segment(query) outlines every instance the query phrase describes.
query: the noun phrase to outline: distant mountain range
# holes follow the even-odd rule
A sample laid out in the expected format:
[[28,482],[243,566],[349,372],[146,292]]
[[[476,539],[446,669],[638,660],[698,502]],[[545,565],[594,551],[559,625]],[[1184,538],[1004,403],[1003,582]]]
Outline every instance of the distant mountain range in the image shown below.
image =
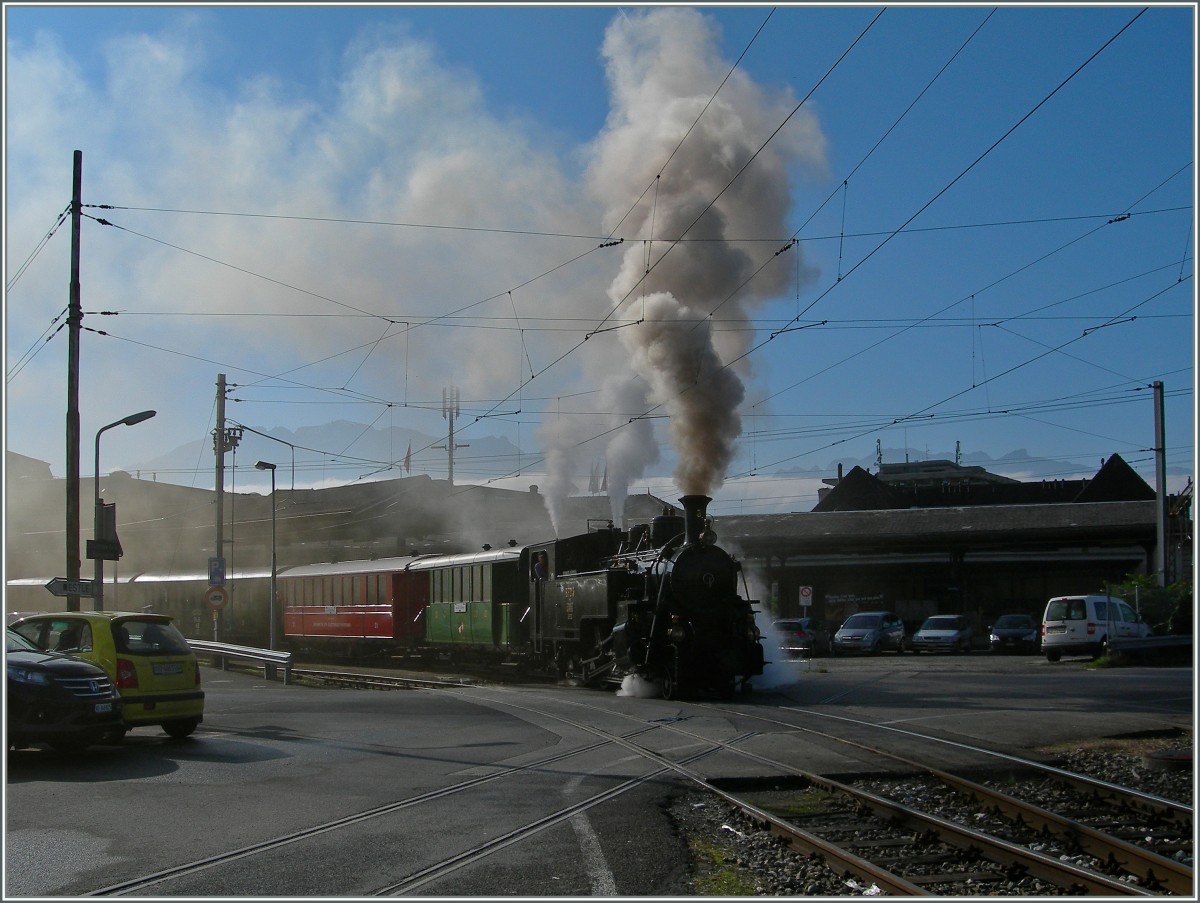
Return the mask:
[[[402,427],[376,428],[367,424],[339,421],[292,430],[277,428],[260,432],[243,431],[234,454],[226,455],[227,489],[238,489],[228,472],[235,464],[242,480],[259,486],[264,478],[252,470],[255,462],[263,460],[276,464],[279,485],[313,486],[343,484],[362,479],[383,479],[422,473],[437,479],[448,478],[446,438]],[[522,450],[505,437],[471,435],[468,443],[455,443],[455,479],[460,482],[498,479],[528,471],[541,473],[540,455]],[[190,486],[211,486],[215,463],[211,441],[192,441],[148,460],[123,462],[115,467],[145,479]],[[958,462],[964,466],[980,466],[995,474],[1026,479],[1066,479],[1093,475],[1102,465],[1099,457],[1092,464],[1035,457],[1022,447],[997,457],[981,452],[962,452]],[[836,458],[823,465],[779,469],[775,475],[827,479],[837,475],[839,463],[844,473],[857,466],[874,473],[877,469],[876,456]],[[880,455],[885,464],[934,460],[955,461],[955,451],[919,449],[883,448]],[[1130,462],[1152,486],[1153,467]],[[669,473],[672,463],[668,451],[659,466],[663,474]],[[1169,468],[1169,476],[1191,476],[1186,468]]]
[[[337,421],[320,426],[302,427],[294,431],[279,427],[259,432],[243,431],[234,452],[226,456],[226,469],[236,462],[238,471],[263,459],[277,465],[278,481],[290,480],[293,462],[297,486],[326,482],[343,483],[357,479],[422,474],[445,480],[449,468],[445,436],[436,437],[411,429],[396,427],[381,429],[358,423]],[[503,437],[472,435],[468,443],[456,442],[455,469],[466,479],[499,477],[534,460]],[[177,483],[192,483],[194,477],[214,473],[215,461],[212,442],[193,441],[151,459],[123,464],[120,468],[148,479]]]

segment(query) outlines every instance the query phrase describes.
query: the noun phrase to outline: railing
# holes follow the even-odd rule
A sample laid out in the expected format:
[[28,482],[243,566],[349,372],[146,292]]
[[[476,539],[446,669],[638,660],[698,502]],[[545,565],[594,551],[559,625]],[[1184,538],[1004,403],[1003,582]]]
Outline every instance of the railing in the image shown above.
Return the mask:
[[292,653],[203,640],[187,639],[188,644],[196,653],[208,656],[214,665],[226,671],[227,660],[232,659],[259,661],[263,666],[265,679],[275,679],[277,666],[283,666],[283,681],[285,685],[290,683],[292,663]]

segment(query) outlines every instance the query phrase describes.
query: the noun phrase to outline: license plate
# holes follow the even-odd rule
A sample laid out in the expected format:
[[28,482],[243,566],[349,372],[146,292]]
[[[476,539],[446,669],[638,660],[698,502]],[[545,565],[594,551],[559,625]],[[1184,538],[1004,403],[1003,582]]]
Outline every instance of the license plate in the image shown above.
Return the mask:
[[98,714],[103,713],[108,713],[112,711],[112,703],[96,703],[93,710]]
[[177,662],[173,663],[153,663],[153,673],[157,675],[170,675],[182,673],[183,667],[182,663]]

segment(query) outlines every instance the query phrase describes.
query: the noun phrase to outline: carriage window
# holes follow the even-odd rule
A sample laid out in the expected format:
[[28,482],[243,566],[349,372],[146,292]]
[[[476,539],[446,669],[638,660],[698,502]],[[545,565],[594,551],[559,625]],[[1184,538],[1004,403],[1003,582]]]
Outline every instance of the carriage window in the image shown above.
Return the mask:
[[482,586],[482,601],[489,602],[493,601],[493,583],[492,585],[493,570],[491,566],[486,566],[481,568]]
[[451,593],[451,597],[452,601],[461,601],[463,597],[462,594],[462,568],[453,568],[452,573],[453,587]]

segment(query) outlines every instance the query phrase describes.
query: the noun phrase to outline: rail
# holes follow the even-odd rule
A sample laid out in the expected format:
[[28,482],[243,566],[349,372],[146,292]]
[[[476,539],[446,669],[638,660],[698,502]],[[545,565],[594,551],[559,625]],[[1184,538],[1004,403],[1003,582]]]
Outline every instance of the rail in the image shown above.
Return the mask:
[[292,665],[292,653],[189,638],[187,642],[196,653],[208,656],[214,665],[225,671],[229,659],[236,659],[256,661],[262,664],[265,678],[273,680],[276,676],[278,667],[283,666],[283,684],[290,684]]

